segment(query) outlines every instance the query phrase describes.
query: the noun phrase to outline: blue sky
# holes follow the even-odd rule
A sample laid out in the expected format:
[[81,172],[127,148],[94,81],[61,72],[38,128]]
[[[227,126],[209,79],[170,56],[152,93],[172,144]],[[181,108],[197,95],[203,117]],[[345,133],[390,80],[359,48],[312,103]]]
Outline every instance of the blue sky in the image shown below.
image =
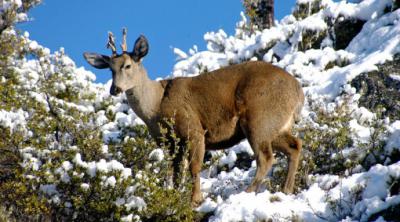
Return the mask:
[[[151,78],[164,77],[171,73],[176,58],[172,50],[173,46],[179,48],[185,52],[194,45],[198,46],[199,50],[204,50],[206,45],[202,36],[208,31],[215,31],[222,29],[229,34],[233,34],[235,25],[240,19],[240,13],[243,9],[241,0],[172,0],[168,1],[162,0],[155,1],[147,0],[95,0],[70,0],[66,1],[54,0],[43,0],[42,4],[31,10],[29,14],[33,20],[19,25],[18,28],[28,31],[31,39],[35,40],[54,51],[64,46],[66,52],[76,63],[78,67],[83,66],[96,74],[98,82],[105,82],[112,76],[108,70],[98,70],[91,67],[83,60],[82,53],[88,51],[109,55],[111,51],[106,49],[107,31],[112,31],[116,37],[116,44],[120,44],[122,27],[128,27],[128,49],[132,49],[134,42],[139,34],[143,34],[148,38],[150,46],[150,52],[144,60],[144,64]],[[279,20],[290,13],[296,0],[289,0],[283,1],[275,0],[275,18]]]

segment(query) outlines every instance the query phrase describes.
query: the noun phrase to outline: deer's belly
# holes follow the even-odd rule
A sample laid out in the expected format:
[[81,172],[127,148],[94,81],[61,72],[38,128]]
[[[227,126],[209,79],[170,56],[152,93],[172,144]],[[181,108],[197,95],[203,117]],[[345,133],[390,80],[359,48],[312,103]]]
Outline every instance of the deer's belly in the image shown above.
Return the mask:
[[217,121],[210,126],[206,127],[205,140],[207,149],[223,149],[228,148],[238,143],[245,138],[244,134],[241,129],[239,125],[238,117],[234,117],[229,121]]

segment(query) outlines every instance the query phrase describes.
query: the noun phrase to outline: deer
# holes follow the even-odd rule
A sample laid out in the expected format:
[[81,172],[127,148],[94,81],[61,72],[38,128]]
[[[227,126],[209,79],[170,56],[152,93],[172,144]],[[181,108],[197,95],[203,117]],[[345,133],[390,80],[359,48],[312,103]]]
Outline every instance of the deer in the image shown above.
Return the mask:
[[274,161],[274,151],[283,152],[288,158],[288,166],[286,180],[282,188],[284,193],[292,193],[302,148],[302,140],[292,135],[293,124],[299,120],[304,101],[304,93],[298,80],[293,76],[281,68],[262,61],[249,61],[232,65],[192,77],[179,77],[156,81],[150,79],[142,63],[149,50],[149,43],[145,36],[141,35],[136,40],[132,51],[128,52],[126,41],[127,30],[123,28],[122,54],[117,54],[113,33],[109,32],[107,46],[112,52],[111,56],[88,52],[83,54],[86,61],[92,66],[98,69],[110,68],[112,75],[112,83],[110,89],[110,94],[115,96],[124,91],[129,105],[148,127],[151,136],[155,139],[160,136],[160,123],[166,118],[174,119],[174,129],[180,140],[188,142],[189,167],[192,178],[192,186],[191,203],[193,207],[198,206],[202,203],[203,199],[200,187],[200,173],[206,150],[228,149],[241,141],[247,139],[253,151],[256,164],[255,176],[245,192],[257,192]]

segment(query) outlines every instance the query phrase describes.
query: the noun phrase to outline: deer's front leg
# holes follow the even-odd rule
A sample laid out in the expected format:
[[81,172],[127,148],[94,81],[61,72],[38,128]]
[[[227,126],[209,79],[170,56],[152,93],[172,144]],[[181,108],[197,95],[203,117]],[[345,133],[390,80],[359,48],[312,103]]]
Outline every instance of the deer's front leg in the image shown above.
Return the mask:
[[203,200],[203,199],[200,188],[200,173],[203,162],[205,150],[204,134],[198,133],[192,133],[192,135],[189,139],[189,164],[193,182],[192,193],[192,206],[195,207],[199,205]]

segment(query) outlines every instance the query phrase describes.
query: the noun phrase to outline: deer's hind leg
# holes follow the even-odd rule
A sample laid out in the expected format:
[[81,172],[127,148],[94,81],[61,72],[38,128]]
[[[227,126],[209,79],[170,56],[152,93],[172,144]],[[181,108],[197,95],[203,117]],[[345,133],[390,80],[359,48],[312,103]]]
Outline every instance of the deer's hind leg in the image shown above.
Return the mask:
[[288,171],[286,181],[283,187],[283,192],[286,193],[292,193],[293,191],[295,181],[295,177],[297,170],[301,152],[302,146],[302,141],[299,139],[291,135],[289,131],[285,133],[280,135],[272,142],[273,149],[275,149],[284,153],[288,158]]
[[[251,121],[247,121],[247,119],[241,119],[241,127],[249,142],[251,147],[254,152],[255,159],[257,164],[256,173],[254,178],[252,182],[246,190],[246,192],[254,192],[258,190],[260,184],[272,166],[274,159],[272,145],[272,141],[273,135],[271,130],[263,128],[257,127],[261,122],[256,119],[248,119]],[[264,123],[260,124],[268,126],[269,123]]]
[[256,192],[258,189],[260,184],[268,172],[271,168],[274,159],[272,151],[272,146],[270,141],[265,141],[261,143],[257,143],[251,142],[250,143],[255,155],[257,166],[255,177],[250,185],[246,190],[246,192]]

